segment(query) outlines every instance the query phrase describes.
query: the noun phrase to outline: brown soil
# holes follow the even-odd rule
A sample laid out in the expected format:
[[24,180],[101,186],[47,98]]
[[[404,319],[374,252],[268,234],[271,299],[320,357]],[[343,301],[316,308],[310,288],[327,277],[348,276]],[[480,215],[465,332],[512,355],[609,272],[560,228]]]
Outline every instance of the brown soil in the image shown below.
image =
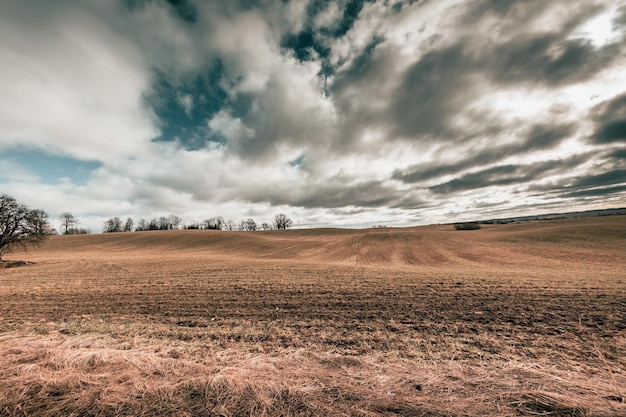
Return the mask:
[[626,416],[626,216],[488,226],[476,231],[457,231],[451,226],[361,230],[327,229],[245,233],[241,232],[187,231],[53,237],[37,250],[10,255],[12,262],[27,262],[19,267],[0,270],[0,415],[91,415],[326,416],[471,416],[475,415]]

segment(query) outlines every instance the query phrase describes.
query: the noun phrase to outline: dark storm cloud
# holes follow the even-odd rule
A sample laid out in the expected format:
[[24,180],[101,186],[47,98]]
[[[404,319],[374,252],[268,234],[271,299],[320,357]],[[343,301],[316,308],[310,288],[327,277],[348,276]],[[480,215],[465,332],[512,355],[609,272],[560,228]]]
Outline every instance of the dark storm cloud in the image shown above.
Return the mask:
[[621,162],[626,162],[626,149],[619,149],[621,150],[617,150],[610,153],[610,158],[613,158]]
[[502,186],[528,183],[534,180],[542,178],[549,173],[564,172],[583,163],[587,159],[583,156],[576,156],[568,159],[543,161],[525,165],[508,165],[498,166],[467,174],[453,180],[428,188],[433,192],[439,194],[448,194],[495,186]]
[[607,196],[623,193],[626,189],[626,170],[615,170],[600,174],[574,178],[572,185],[565,185],[557,186],[553,184],[549,186],[535,187],[529,188],[529,191],[538,191],[546,193],[554,198],[567,199],[582,197]]
[[454,174],[469,169],[493,163],[513,155],[525,154],[529,152],[553,148],[575,131],[573,125],[557,125],[553,126],[543,124],[533,126],[523,141],[491,148],[479,150],[469,158],[463,159],[451,164],[430,164],[412,167],[408,169],[395,171],[392,178],[407,183],[416,183],[447,175]]
[[[344,146],[353,145],[366,127],[385,128],[387,140],[402,140],[419,141],[434,137],[442,141],[456,141],[464,137],[493,129],[493,125],[489,122],[475,132],[459,132],[449,121],[463,110],[475,95],[471,85],[471,79],[473,63],[471,56],[466,55],[464,45],[458,44],[448,47],[429,51],[402,73],[392,91],[386,90],[389,74],[394,74],[401,58],[393,46],[387,44],[383,35],[373,35],[365,46],[345,68],[338,72],[329,90],[334,102],[345,116],[343,120],[341,140],[345,142]],[[390,104],[381,110],[379,103],[386,101]],[[357,88],[361,95],[354,95]]]
[[[624,45],[617,43],[611,43],[598,48],[594,47],[590,40],[574,36],[574,32],[583,22],[605,10],[606,6],[591,2],[587,3],[576,3],[562,2],[570,9],[570,13],[560,27],[550,27],[549,30],[536,33],[521,33],[504,42],[481,48],[475,58],[478,68],[488,74],[491,79],[503,85],[520,84],[533,84],[544,85],[551,88],[588,80],[604,69],[623,53]],[[485,14],[494,13],[501,19],[500,30],[505,34],[509,32],[516,33],[527,24],[557,2],[535,1],[510,1],[488,0],[480,2],[466,15],[466,23],[471,26],[472,22],[479,23]],[[467,43],[478,40],[468,39]]]
[[388,81],[394,75],[399,58],[395,49],[386,43],[384,38],[377,34],[370,36],[366,44],[354,52],[354,58],[337,72],[326,90],[340,117],[335,137],[332,143],[333,151],[339,153],[348,153],[357,150],[364,131],[370,128],[383,129],[387,132],[386,139],[392,142],[395,138],[394,134],[389,132],[392,128],[389,116],[390,111],[386,105],[381,109],[381,103],[394,101],[394,92],[389,91]]
[[540,0],[481,0],[479,1],[474,1],[465,16],[463,21],[471,23],[476,21],[489,14],[496,14],[500,18],[504,18],[515,11],[516,18],[526,20],[531,16],[538,14],[547,7],[547,2]]
[[626,120],[615,120],[607,123],[603,125],[599,131],[595,134],[595,140],[600,143],[617,142],[622,142],[626,141]]
[[605,68],[618,56],[619,48],[615,45],[609,45],[597,50],[588,40],[580,39],[564,39],[569,33],[559,33],[536,36],[522,36],[504,44],[489,53],[490,57],[489,66],[485,68],[494,80],[501,84],[530,83],[546,84],[550,86],[558,86],[583,81],[589,79]]
[[287,205],[305,208],[324,208],[333,209],[350,206],[366,208],[399,207],[407,207],[420,208],[428,206],[422,200],[403,191],[387,185],[380,181],[373,180],[353,183],[348,177],[337,176],[322,184],[313,184],[303,190],[296,189],[287,192],[276,188],[261,190],[251,190],[245,197],[255,202],[268,202],[274,205]]
[[506,185],[527,181],[527,176],[522,173],[523,166],[509,165],[491,168],[474,173],[466,174],[459,178],[428,188],[432,191],[438,194],[449,194],[461,191],[489,187],[487,186]]
[[615,17],[612,23],[614,26],[623,28],[626,27],[626,6],[621,6],[619,9],[618,15]]
[[561,198],[568,198],[591,197],[595,197],[608,196],[622,193],[626,191],[626,185],[621,185],[623,186],[618,186],[602,188],[591,189],[587,189],[579,191],[570,192],[560,195]]
[[579,175],[572,177],[565,177],[558,182],[541,185],[532,185],[528,187],[528,191],[546,193],[555,197],[567,199],[577,197],[605,196],[621,193],[626,187],[626,149],[618,149],[596,156],[599,166],[604,167],[603,171],[599,170],[597,166],[585,175]]
[[[603,70],[620,55],[619,45],[611,43],[597,50],[588,40],[568,38],[590,9],[595,12],[598,8],[584,8],[573,16],[559,31],[544,34],[520,35],[499,43],[485,42],[480,35],[466,37],[451,45],[441,48],[433,47],[404,73],[398,86],[391,96],[392,103],[387,114],[377,116],[389,124],[389,138],[419,138],[423,136],[437,136],[440,140],[455,141],[475,134],[483,134],[501,129],[501,123],[491,114],[483,113],[470,114],[472,118],[485,120],[480,128],[478,122],[474,132],[458,131],[451,123],[451,118],[469,111],[469,105],[480,92],[475,85],[475,78],[479,75],[503,87],[531,85],[541,85],[552,88],[587,80]],[[380,37],[356,58],[350,67],[337,75],[335,85],[331,86],[331,93],[341,96],[343,90],[354,82],[359,83],[375,82],[374,74],[379,74],[384,67],[373,55],[371,51],[384,39]],[[496,6],[492,11],[505,14],[514,2]],[[527,2],[530,8],[543,9],[537,2]],[[495,5],[491,2],[484,2],[478,10]],[[513,21],[518,14],[513,14],[505,18]],[[385,59],[394,59],[393,54],[386,54]]]
[[332,85],[331,93],[340,95],[344,92],[346,88],[353,87],[364,81],[367,82],[381,72],[385,72],[387,63],[384,58],[388,58],[388,55],[375,56],[374,52],[378,46],[384,42],[384,38],[380,36],[374,36],[365,47],[354,59],[349,67],[338,74]]
[[393,126],[392,135],[406,137],[432,134],[440,136],[457,133],[450,130],[449,118],[455,114],[458,108],[463,107],[465,98],[464,94],[465,88],[468,83],[469,68],[473,65],[464,54],[462,44],[447,48],[428,52],[404,74],[402,81],[399,86],[393,94],[393,102],[388,112],[389,121]]
[[599,174],[585,177],[578,178],[572,185],[570,188],[588,188],[611,185],[620,184],[626,182],[626,169],[618,169]]
[[338,208],[348,206],[353,206],[369,208],[382,207],[390,205],[397,197],[394,190],[385,188],[379,181],[370,181],[349,187],[343,184],[334,184],[317,188],[305,196],[290,201],[289,204],[294,206],[310,208],[314,207],[333,208]]
[[626,93],[609,101],[601,104],[592,110],[592,117],[595,123],[596,130],[594,134],[591,138],[592,141],[599,144],[604,144],[618,142],[626,142]]

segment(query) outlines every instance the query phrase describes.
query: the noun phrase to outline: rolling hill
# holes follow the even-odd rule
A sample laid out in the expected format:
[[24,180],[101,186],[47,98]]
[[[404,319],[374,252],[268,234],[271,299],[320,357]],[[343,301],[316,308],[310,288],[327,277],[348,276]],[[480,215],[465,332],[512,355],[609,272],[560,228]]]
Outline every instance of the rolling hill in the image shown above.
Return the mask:
[[17,267],[0,269],[0,416],[181,416],[448,416],[626,416],[626,215],[483,226],[481,230],[457,231],[452,225],[364,230],[322,229],[261,232],[179,231],[53,236],[41,247],[7,256]]
[[192,255],[225,259],[307,262],[398,267],[456,265],[522,265],[532,263],[549,264],[548,260],[574,262],[620,262],[626,251],[626,216],[612,216],[496,225],[483,225],[483,229],[471,231],[457,231],[449,225],[430,226],[409,228],[356,229],[313,229],[259,232],[232,232],[205,230],[160,231],[87,235],[53,236],[41,247],[26,254],[14,253],[11,258],[41,259],[81,253],[99,255],[128,254],[160,256],[177,254],[184,257]]

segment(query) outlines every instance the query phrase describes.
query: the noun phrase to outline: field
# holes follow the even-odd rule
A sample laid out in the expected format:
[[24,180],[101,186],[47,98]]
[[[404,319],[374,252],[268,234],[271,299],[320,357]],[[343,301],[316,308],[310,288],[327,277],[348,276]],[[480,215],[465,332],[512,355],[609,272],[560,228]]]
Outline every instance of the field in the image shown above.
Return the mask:
[[345,230],[329,229],[259,232],[171,231],[52,237],[40,248],[9,254],[0,272],[0,416],[478,416],[626,416],[626,215],[488,226],[472,231],[456,231],[449,225],[394,229]]

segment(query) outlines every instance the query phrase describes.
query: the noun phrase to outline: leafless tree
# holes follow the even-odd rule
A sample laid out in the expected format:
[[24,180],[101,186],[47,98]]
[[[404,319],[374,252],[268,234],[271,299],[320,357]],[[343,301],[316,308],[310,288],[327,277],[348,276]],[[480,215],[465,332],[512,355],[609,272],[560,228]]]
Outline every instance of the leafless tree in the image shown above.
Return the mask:
[[77,233],[76,232],[77,227],[80,222],[72,213],[68,212],[63,212],[59,218],[61,225],[61,233],[65,235]]
[[193,230],[201,229],[201,225],[196,220],[192,220],[190,223],[185,226],[183,226],[184,229]]
[[182,221],[182,219],[175,215],[171,214],[168,216],[169,228],[171,230],[173,230],[178,229]]
[[18,203],[13,197],[5,194],[0,194],[0,259],[6,254],[19,247],[25,248],[29,245],[37,246],[46,238],[51,229],[47,221],[48,215],[41,210],[31,210],[26,205]]
[[245,230],[250,231],[256,231],[258,227],[256,222],[254,219],[250,218],[249,218],[244,221],[245,225]]
[[146,230],[173,230],[178,229],[182,221],[183,220],[179,217],[173,214],[168,216],[162,216],[158,218],[151,219],[147,226]]
[[35,210],[31,210],[32,218],[33,225],[35,233],[39,234],[50,235],[55,235],[57,230],[53,228],[48,221],[49,217],[45,211],[37,209],[33,209]]
[[146,220],[142,218],[142,219],[139,220],[136,229],[136,231],[144,231],[148,230],[148,224]]
[[274,225],[277,230],[281,230],[281,229],[285,230],[293,225],[293,220],[286,215],[281,213],[277,214],[274,218]]
[[128,217],[124,225],[124,231],[127,232],[132,232],[133,230],[134,222],[132,218]]
[[236,222],[232,220],[228,220],[226,223],[225,228],[225,230],[232,231],[238,230],[237,229],[237,224]]
[[157,221],[158,226],[157,227],[158,230],[168,230],[172,228],[169,218],[165,216],[161,216]]
[[146,230],[159,230],[159,226],[158,219],[154,218],[147,223],[147,226]]
[[262,230],[266,231],[271,230],[271,225],[268,225],[270,224],[264,222],[261,226]]
[[210,219],[204,221],[203,224],[205,229],[220,230],[224,229],[226,225],[224,218],[220,216],[217,216]]
[[118,217],[114,217],[105,221],[103,225],[103,232],[106,233],[110,233],[121,232],[123,229],[122,220]]

